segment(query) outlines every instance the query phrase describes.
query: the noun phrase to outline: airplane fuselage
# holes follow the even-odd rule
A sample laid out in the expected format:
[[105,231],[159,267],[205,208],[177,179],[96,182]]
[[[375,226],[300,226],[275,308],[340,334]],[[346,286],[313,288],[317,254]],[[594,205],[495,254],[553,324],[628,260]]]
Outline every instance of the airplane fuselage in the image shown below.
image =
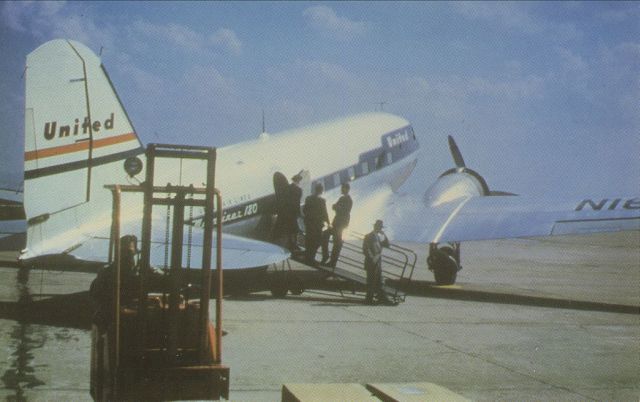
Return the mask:
[[310,181],[303,184],[303,197],[311,193],[311,188],[317,183],[323,184],[326,196],[330,201],[338,197],[341,183],[350,182],[354,192],[365,191],[369,187],[387,185],[396,188],[404,182],[416,164],[419,145],[409,122],[397,116],[380,113],[374,113],[354,116],[297,130],[292,130],[273,135],[261,135],[258,139],[218,149],[216,186],[222,190],[225,201],[223,223],[227,232],[246,235],[254,228],[257,220],[263,213],[271,213],[274,195],[273,176],[278,171],[290,177],[302,170],[309,172]]

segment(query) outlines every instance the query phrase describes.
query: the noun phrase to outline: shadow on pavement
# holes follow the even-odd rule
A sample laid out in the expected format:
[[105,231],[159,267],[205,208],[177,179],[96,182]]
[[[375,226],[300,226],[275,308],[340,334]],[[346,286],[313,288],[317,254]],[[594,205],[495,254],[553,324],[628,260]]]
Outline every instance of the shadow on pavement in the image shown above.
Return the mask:
[[640,314],[640,306],[636,306],[598,302],[523,295],[472,289],[466,289],[458,287],[442,286],[437,286],[434,282],[413,280],[409,283],[404,283],[399,288],[408,294],[406,295],[416,296],[458,300],[491,303],[568,309],[618,313],[629,314]]

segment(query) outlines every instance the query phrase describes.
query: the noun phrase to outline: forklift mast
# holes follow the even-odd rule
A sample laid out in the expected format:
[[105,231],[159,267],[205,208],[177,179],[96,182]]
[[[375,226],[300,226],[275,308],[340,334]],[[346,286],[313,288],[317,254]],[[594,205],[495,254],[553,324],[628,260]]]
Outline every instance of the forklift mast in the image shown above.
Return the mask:
[[[128,400],[211,399],[228,398],[229,382],[229,368],[222,365],[222,298],[223,292],[222,263],[222,198],[215,186],[216,149],[207,147],[159,144],[149,144],[146,150],[146,170],[145,181],[139,185],[105,185],[112,192],[113,202],[112,226],[110,240],[109,260],[115,267],[114,306],[114,321],[102,334],[96,327],[92,331],[91,393],[95,400]],[[135,286],[137,297],[133,303],[123,304],[122,295],[123,279],[120,255],[122,193],[136,193],[143,198],[140,257]],[[169,184],[162,186],[156,186],[156,168],[159,159],[178,161],[181,167],[184,160],[194,160],[206,164],[206,177],[202,187]],[[165,259],[164,274],[158,274],[151,262],[152,242],[157,249],[159,239],[152,239],[154,207],[166,207],[166,217],[164,245]],[[203,208],[202,225],[202,260],[200,266],[199,284],[193,285],[194,272],[190,268],[194,207]],[[214,239],[214,226],[217,230],[215,238],[216,255],[215,326],[209,319],[209,301],[211,297],[211,264]],[[198,299],[191,300],[194,287],[199,290]],[[187,256],[186,268],[183,259],[186,246]],[[184,220],[187,208],[190,216]],[[185,240],[185,225],[189,231]],[[214,211],[217,217],[214,225]]]

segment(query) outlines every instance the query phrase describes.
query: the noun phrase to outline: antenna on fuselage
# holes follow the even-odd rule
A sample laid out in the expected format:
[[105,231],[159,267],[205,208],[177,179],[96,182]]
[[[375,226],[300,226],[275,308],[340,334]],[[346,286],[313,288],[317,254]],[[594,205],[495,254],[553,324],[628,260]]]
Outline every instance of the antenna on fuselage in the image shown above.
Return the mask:
[[265,115],[264,109],[262,109],[262,131],[258,138],[261,140],[266,140],[269,138],[269,134],[266,132]]
[[[377,102],[374,104],[379,105],[379,110],[382,111],[384,110],[383,107],[387,102],[385,101],[380,101],[382,102]],[[376,109],[377,111],[377,108]]]

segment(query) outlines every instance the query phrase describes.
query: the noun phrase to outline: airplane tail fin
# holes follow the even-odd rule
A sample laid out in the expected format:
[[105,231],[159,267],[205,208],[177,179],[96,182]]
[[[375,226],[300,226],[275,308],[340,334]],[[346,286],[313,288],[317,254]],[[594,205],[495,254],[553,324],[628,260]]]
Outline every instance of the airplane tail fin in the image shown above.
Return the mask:
[[55,241],[60,242],[64,232],[81,226],[97,214],[110,211],[110,193],[103,188],[104,184],[123,182],[126,178],[122,162],[127,158],[142,154],[143,148],[109,78],[98,57],[87,47],[75,41],[57,39],[44,44],[27,56],[25,109],[24,204],[28,224],[27,249],[46,249],[45,243]]

